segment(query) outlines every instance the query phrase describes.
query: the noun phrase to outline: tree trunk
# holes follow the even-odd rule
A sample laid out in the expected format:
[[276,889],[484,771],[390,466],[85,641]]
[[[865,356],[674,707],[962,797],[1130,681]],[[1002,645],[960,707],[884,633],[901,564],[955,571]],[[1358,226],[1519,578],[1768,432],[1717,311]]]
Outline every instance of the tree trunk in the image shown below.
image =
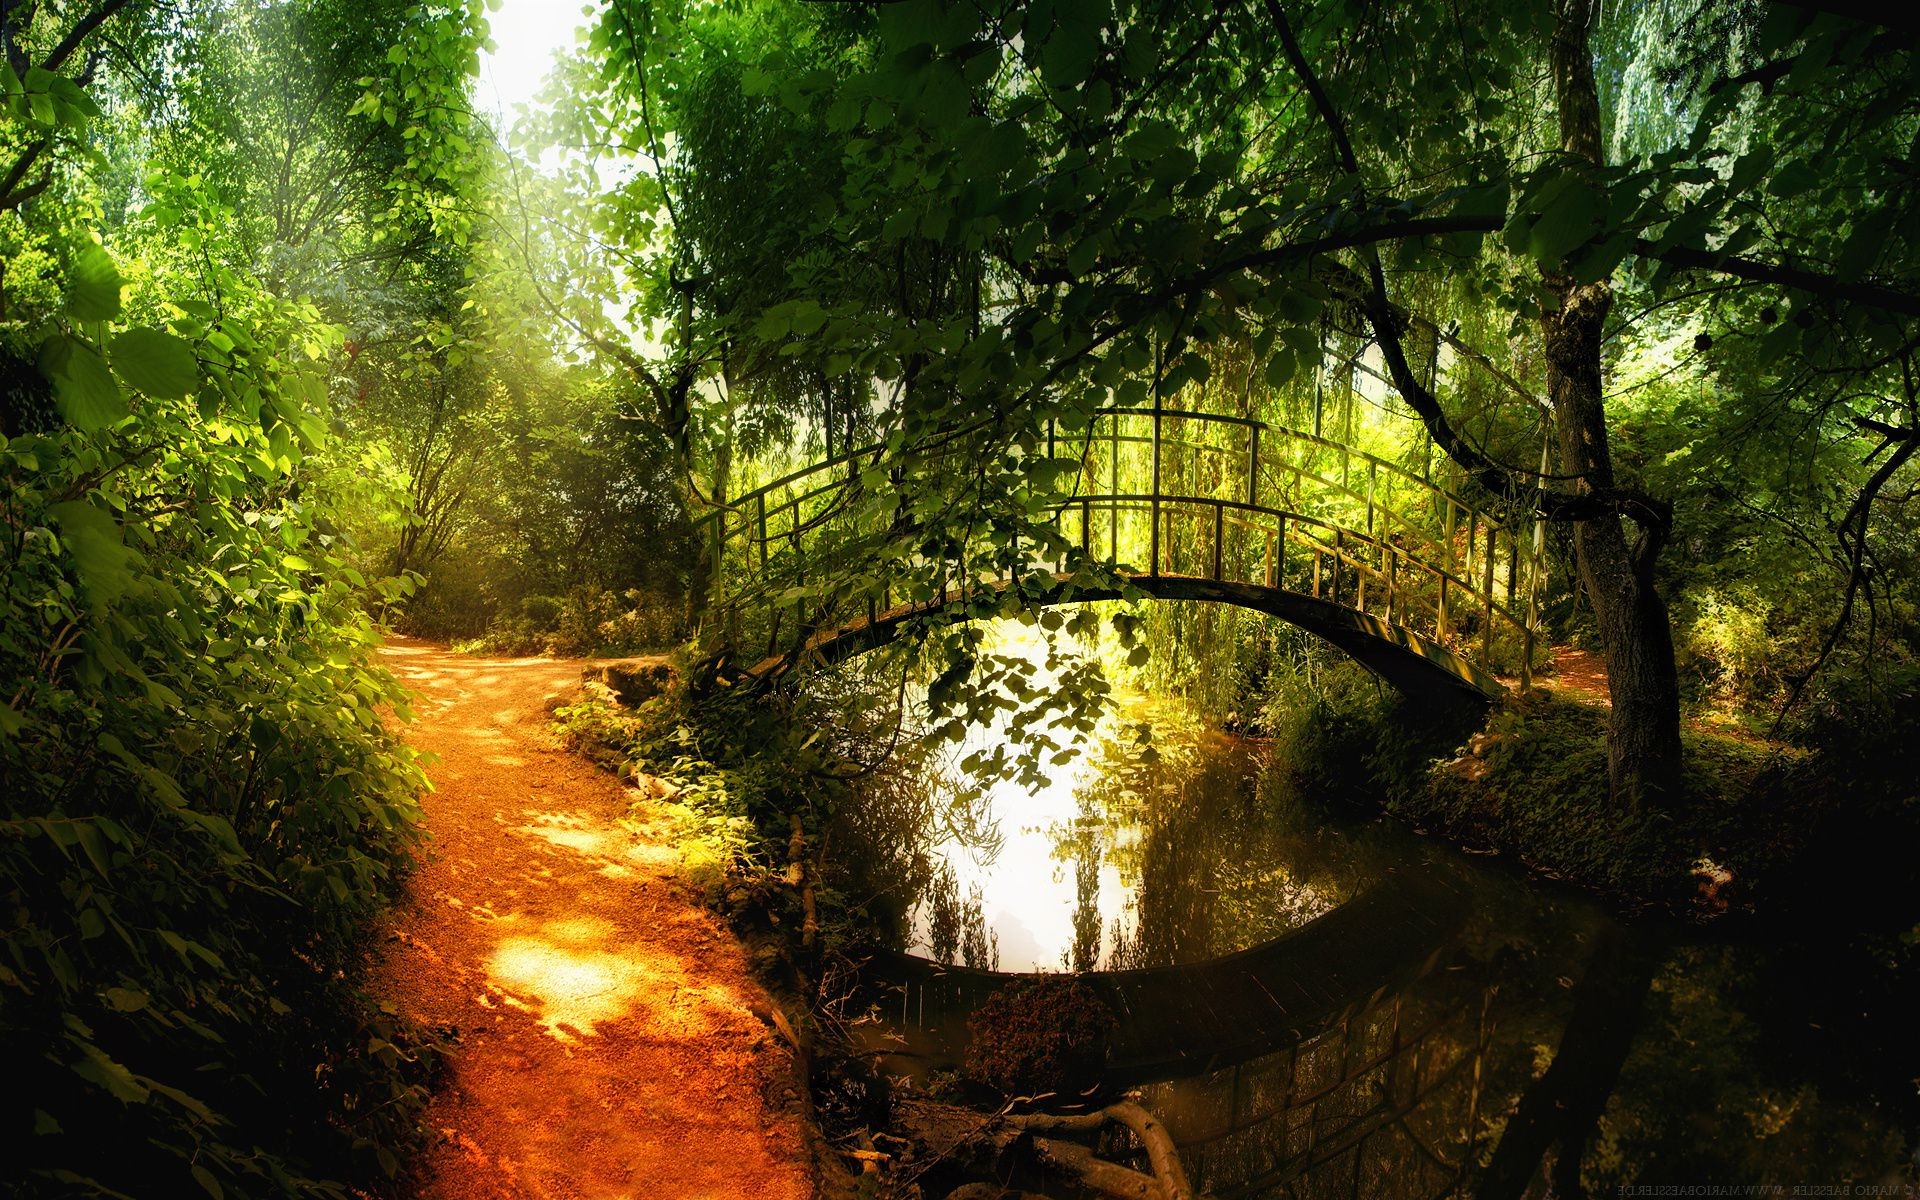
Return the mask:
[[[1652,567],[1668,530],[1645,524],[1632,544],[1619,516],[1606,515],[1574,523],[1577,568],[1593,607],[1607,665],[1612,706],[1608,742],[1609,782],[1615,801],[1636,812],[1678,792],[1681,764],[1677,675],[1669,614],[1654,585]],[[1615,487],[1608,442],[1602,370],[1602,334],[1613,296],[1607,280],[1583,285],[1560,275],[1544,279],[1560,303],[1542,319],[1550,395],[1560,442],[1561,473],[1580,477],[1575,487],[1585,492]],[[1564,0],[1559,11],[1551,54],[1564,152],[1598,166],[1602,164],[1600,116],[1588,38],[1592,0]]]
[[1646,998],[1660,957],[1657,949],[1609,924],[1596,931],[1593,955],[1573,995],[1572,1009],[1555,1055],[1544,1074],[1527,1088],[1503,1132],[1474,1194],[1482,1200],[1517,1200],[1526,1195],[1548,1151],[1560,1147],[1554,1169],[1554,1194],[1563,1198],[1580,1194],[1580,1162],[1643,1023]]
[[[690,484],[685,489],[688,516],[697,522],[704,518],[709,522],[700,534],[686,596],[686,614],[689,635],[699,632],[723,579],[725,540],[723,534],[725,522],[725,506],[730,490],[734,425],[730,409],[725,416],[722,436],[715,442],[711,486],[711,507]],[[691,479],[691,466],[689,462],[687,478]]]

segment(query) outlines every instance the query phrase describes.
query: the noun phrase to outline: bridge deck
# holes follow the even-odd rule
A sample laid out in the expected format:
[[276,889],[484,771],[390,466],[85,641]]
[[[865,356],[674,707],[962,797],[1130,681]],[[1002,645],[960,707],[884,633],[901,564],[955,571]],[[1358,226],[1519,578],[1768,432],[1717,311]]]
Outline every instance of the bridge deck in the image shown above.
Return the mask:
[[[1465,920],[1470,905],[1463,884],[1448,872],[1423,868],[1392,873],[1332,912],[1286,935],[1251,949],[1195,965],[1081,974],[1119,1019],[1104,1080],[1115,1088],[1198,1074],[1267,1054],[1301,1041],[1386,989],[1431,968]],[[890,953],[876,956],[865,970],[867,984],[890,987],[898,998],[886,1002],[932,1042],[934,1057],[957,1061],[965,1052],[965,1018],[991,994],[1026,975],[943,965],[917,956]]]

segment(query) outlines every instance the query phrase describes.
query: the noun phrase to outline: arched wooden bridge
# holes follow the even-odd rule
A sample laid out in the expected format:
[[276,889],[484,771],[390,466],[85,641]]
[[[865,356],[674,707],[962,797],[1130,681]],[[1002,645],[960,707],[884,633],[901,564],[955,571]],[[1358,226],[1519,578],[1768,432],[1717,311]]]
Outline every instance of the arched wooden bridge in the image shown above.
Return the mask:
[[[1069,463],[1076,483],[1069,496],[1047,501],[1060,542],[1112,567],[1138,592],[1164,599],[1209,600],[1267,612],[1331,641],[1403,691],[1436,695],[1495,695],[1499,668],[1531,683],[1544,557],[1539,522],[1507,520],[1418,471],[1325,437],[1249,418],[1162,408],[1099,409],[1085,427],[1069,434],[1049,427],[1034,460]],[[1010,586],[1003,580],[897,604],[891,594],[849,597],[819,583],[833,555],[860,554],[863,541],[848,498],[886,485],[884,448],[869,447],[804,467],[743,494],[708,518],[707,537],[724,555],[751,568],[751,583],[716,598],[747,660],[761,673],[812,658],[831,661],[885,642],[914,619]],[[1117,589],[1076,586],[1059,562],[1036,558],[1019,572],[1026,603],[1043,605],[1114,598]]]

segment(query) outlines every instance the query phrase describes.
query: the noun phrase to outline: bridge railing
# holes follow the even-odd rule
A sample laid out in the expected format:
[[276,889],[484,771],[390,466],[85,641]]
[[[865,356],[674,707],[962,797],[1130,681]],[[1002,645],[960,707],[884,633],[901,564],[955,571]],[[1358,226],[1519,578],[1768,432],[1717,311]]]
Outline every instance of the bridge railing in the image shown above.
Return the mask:
[[[1073,493],[1053,503],[1055,531],[1090,555],[1145,574],[1186,574],[1285,589],[1348,607],[1434,640],[1486,665],[1507,664],[1528,684],[1537,648],[1538,595],[1545,573],[1542,529],[1536,520],[1509,521],[1480,509],[1463,496],[1399,464],[1328,438],[1249,418],[1171,409],[1100,409],[1086,427],[1071,432],[1049,425],[1033,456],[1079,463]],[[756,610],[769,651],[801,642],[810,632],[860,615],[850,605],[885,608],[895,597],[811,595],[807,584],[878,549],[883,530],[862,528],[857,500],[893,486],[880,447],[872,446],[802,468],[748,492],[708,519],[719,526],[709,530],[749,582],[715,597],[723,611]]]

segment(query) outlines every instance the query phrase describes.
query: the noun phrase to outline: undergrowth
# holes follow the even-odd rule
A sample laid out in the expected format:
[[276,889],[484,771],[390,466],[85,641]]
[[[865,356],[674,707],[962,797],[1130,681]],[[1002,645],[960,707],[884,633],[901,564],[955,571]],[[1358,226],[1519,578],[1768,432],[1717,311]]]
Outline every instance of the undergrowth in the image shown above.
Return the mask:
[[1626,815],[1610,800],[1607,776],[1605,710],[1539,689],[1502,698],[1481,721],[1424,711],[1352,669],[1320,671],[1310,690],[1281,687],[1268,703],[1266,727],[1303,786],[1329,798],[1373,805],[1468,848],[1511,854],[1534,870],[1601,892],[1632,905],[1715,910],[1753,898],[1758,884],[1775,877],[1790,863],[1817,823],[1827,790],[1813,785],[1809,753],[1784,744],[1691,726],[1683,731],[1686,768],[1682,795],[1664,807]]
[[245,444],[202,436],[193,402],[149,403],[148,418],[177,436],[162,457],[126,462],[115,478],[121,508],[154,516],[120,530],[104,505],[71,500],[103,455],[72,432],[12,439],[0,452],[0,698],[0,903],[0,1044],[6,1048],[0,1119],[10,1193],[37,1196],[345,1196],[394,1187],[417,1136],[436,1044],[358,990],[368,925],[394,896],[415,844],[421,771],[382,714],[404,707],[404,694],[372,655],[380,634],[364,612],[364,587],[330,529],[323,464],[296,481],[265,469]]

